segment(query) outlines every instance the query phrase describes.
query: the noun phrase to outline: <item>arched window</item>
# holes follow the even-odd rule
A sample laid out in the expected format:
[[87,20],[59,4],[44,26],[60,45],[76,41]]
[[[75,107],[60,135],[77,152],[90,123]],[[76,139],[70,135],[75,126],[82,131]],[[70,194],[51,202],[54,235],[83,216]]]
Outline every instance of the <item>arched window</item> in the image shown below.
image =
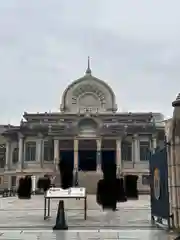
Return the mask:
[[81,120],[78,125],[79,129],[79,132],[82,133],[89,133],[96,132],[96,131],[98,127],[97,123],[92,119],[90,118],[86,118],[82,120]]

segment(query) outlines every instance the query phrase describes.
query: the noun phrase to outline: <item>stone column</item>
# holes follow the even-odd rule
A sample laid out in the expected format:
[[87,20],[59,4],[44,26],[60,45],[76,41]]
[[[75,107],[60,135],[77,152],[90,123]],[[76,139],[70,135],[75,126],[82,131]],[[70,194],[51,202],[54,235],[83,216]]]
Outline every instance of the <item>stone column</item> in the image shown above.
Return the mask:
[[78,169],[78,147],[79,143],[77,139],[74,139],[74,170],[77,171]]
[[74,140],[74,186],[79,186],[79,182],[78,171],[79,167],[78,160],[78,154],[79,144],[79,140],[75,139]]
[[119,174],[119,176],[122,172],[122,166],[121,151],[121,144],[122,140],[121,139],[117,139],[116,142],[116,160],[117,170],[117,174]]
[[157,147],[157,141],[156,136],[152,136],[152,149],[153,153],[154,153]]
[[32,191],[33,195],[35,195],[36,187],[36,176],[31,176],[32,182]]
[[101,139],[97,139],[96,141],[97,145],[97,149],[96,160],[96,171],[101,171]]
[[173,213],[174,218],[174,222],[170,224],[174,224],[176,228],[177,226],[178,218],[177,214],[178,214],[176,207],[177,199],[178,198],[176,190],[176,170],[175,153],[175,148],[174,144],[170,144],[172,145],[168,146],[169,151],[168,164],[168,179],[170,199],[170,208],[172,215]]
[[37,162],[39,163],[42,168],[43,166],[43,158],[42,160],[43,154],[43,135],[42,134],[38,134],[37,145]]
[[133,152],[132,150],[133,154],[133,162],[135,163],[140,161],[140,145],[139,138],[138,134],[135,134],[133,137]]
[[6,144],[6,148],[5,163],[5,169],[6,171],[9,170],[11,157],[10,155],[11,153],[11,143],[9,139],[7,139]]
[[60,152],[59,145],[59,139],[54,139],[54,165],[56,170],[58,170],[58,166],[60,158],[59,155],[59,150]]
[[18,159],[18,169],[22,170],[23,165],[23,161],[24,161],[23,157],[24,153],[23,155],[24,150],[23,152],[24,148],[24,136],[21,134],[19,134],[19,139],[18,146],[19,150]]

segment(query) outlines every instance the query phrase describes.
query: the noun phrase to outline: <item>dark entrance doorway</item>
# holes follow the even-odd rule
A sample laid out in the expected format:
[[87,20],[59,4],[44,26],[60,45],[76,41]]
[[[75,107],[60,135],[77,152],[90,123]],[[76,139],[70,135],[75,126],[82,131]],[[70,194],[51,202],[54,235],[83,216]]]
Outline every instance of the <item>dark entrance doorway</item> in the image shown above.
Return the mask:
[[78,165],[79,171],[96,171],[96,159],[97,153],[96,148],[97,150],[96,141],[97,140],[80,140],[79,143],[78,159],[79,167]]
[[74,167],[74,151],[70,150],[61,150],[60,155],[60,159],[61,161],[65,161],[69,166],[72,170]]
[[115,164],[116,162],[116,141],[114,140],[104,140],[102,141],[101,152],[101,165],[103,170],[104,168],[104,166],[108,163],[109,163],[108,166],[110,163]]
[[69,166],[72,170],[74,167],[74,150],[73,141],[69,140],[60,141],[62,140],[59,141],[60,153],[60,161],[66,161],[64,162],[68,163]]

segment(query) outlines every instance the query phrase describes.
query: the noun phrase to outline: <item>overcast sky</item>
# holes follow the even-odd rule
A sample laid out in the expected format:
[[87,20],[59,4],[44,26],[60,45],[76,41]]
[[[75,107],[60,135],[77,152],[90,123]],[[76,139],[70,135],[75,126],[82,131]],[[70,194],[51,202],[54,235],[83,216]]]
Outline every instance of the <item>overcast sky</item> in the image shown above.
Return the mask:
[[106,81],[111,85],[116,95],[119,111],[150,111],[161,112],[166,116],[172,116],[171,103],[175,98],[180,89],[180,0],[77,0],[7,0],[0,2],[0,88],[0,124],[18,124],[24,111],[33,112],[58,111],[63,90],[74,80],[84,75],[87,65],[87,56],[91,56],[91,67],[94,76]]

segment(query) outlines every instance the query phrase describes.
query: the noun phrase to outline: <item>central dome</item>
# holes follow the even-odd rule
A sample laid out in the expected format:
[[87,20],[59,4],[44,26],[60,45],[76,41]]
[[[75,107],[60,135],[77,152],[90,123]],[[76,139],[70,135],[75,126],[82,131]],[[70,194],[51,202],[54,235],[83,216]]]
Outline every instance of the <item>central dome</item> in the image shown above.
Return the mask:
[[63,94],[61,104],[61,111],[69,113],[76,113],[85,111],[96,112],[113,112],[117,111],[117,107],[115,101],[115,96],[112,90],[108,84],[101,80],[91,75],[91,71],[88,62],[88,68],[87,68],[85,76],[76,80],[67,87]]

